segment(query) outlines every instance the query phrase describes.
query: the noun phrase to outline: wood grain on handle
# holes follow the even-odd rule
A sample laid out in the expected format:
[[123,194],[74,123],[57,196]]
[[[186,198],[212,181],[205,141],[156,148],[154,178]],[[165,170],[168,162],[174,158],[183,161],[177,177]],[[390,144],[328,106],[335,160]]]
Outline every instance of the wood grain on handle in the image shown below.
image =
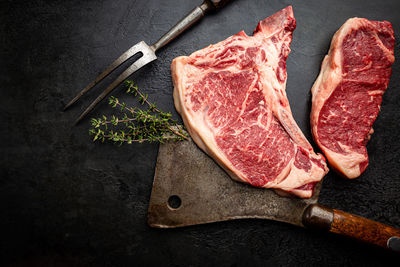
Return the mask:
[[303,224],[308,228],[315,228],[327,230],[331,232],[346,236],[368,243],[380,246],[392,250],[396,252],[400,252],[400,230],[390,226],[338,210],[325,207],[319,204],[313,204],[307,207],[303,215]]
[[353,215],[339,210],[333,209],[333,219],[330,230],[331,232],[340,234],[348,236],[362,241],[380,246],[388,249],[388,241],[391,237],[396,236],[400,238],[400,230],[384,224],[377,222],[359,216]]

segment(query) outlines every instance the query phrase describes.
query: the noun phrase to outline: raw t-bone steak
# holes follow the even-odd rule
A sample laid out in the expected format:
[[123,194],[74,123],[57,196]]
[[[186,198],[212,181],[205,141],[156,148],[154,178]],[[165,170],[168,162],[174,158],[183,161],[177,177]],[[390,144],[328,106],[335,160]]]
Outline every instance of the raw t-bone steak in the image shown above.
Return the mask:
[[394,35],[391,23],[386,21],[371,21],[361,18],[353,18],[348,20],[336,33],[333,37],[328,55],[324,59],[321,67],[321,71],[312,88],[312,103],[311,122],[313,137],[327,158],[331,166],[341,174],[349,178],[356,178],[365,170],[368,164],[366,145],[373,131],[372,126],[379,112],[383,94],[387,88],[391,74],[391,66],[394,61]]
[[176,108],[182,116],[185,125],[194,141],[202,149],[224,168],[233,179],[247,183],[257,187],[274,188],[305,198],[312,197],[314,185],[321,180],[327,171],[325,160],[322,155],[315,154],[312,148],[293,119],[286,93],[286,59],[290,51],[290,45],[296,24],[291,5],[259,23],[253,36],[248,36],[242,31],[220,42],[195,52],[188,57],[179,57],[174,59],[171,66],[174,86],[174,99]]

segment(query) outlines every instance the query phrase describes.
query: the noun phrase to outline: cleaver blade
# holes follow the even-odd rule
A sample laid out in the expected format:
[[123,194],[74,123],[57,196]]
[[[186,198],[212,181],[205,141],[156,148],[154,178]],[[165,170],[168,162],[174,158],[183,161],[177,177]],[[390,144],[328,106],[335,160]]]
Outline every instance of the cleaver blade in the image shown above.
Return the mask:
[[323,206],[317,203],[318,198],[321,187],[321,181],[315,188],[313,197],[309,199],[291,198],[279,196],[272,190],[253,187],[233,180],[209,157],[203,152],[191,141],[184,141],[173,143],[160,144],[148,213],[148,223],[151,227],[162,228],[170,228],[237,219],[252,218],[276,220],[311,229],[327,231],[345,236],[400,253],[400,229],[342,211]]
[[276,220],[304,227],[302,220],[302,216],[307,206],[317,202],[321,186],[321,182],[316,186],[313,197],[309,199],[290,198],[277,195],[273,190],[258,188],[232,180],[223,169],[216,164],[211,158],[202,151],[191,141],[171,142],[160,144],[148,212],[148,223],[151,227],[162,228],[170,228],[237,219],[252,218]]

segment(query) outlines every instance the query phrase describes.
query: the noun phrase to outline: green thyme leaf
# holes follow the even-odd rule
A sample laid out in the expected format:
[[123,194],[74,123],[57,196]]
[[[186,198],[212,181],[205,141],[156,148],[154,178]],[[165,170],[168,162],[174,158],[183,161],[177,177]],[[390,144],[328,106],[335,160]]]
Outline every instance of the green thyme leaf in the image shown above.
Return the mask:
[[172,114],[163,112],[154,104],[148,101],[148,94],[143,94],[134,83],[133,81],[126,81],[125,86],[127,87],[126,92],[132,94],[138,98],[139,103],[145,107],[141,109],[130,107],[125,102],[120,102],[118,98],[111,96],[109,99],[109,105],[122,113],[122,116],[113,115],[109,118],[104,115],[100,118],[91,118],[91,124],[92,128],[89,131],[89,135],[93,136],[93,141],[103,141],[108,140],[120,145],[124,143],[129,144],[147,142],[158,142],[162,143],[167,140],[180,141],[190,138],[188,134],[185,130],[183,126],[178,124],[177,121],[172,119]]

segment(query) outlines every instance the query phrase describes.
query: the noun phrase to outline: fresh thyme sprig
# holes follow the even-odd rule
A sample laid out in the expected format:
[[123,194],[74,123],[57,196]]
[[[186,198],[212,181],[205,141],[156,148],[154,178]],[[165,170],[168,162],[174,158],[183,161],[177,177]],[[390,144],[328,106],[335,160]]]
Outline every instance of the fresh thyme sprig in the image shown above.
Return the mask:
[[123,113],[122,117],[118,117],[113,114],[110,118],[104,115],[100,118],[92,118],[91,123],[92,127],[88,133],[93,136],[93,141],[102,141],[109,140],[120,144],[125,143],[131,144],[136,142],[141,143],[146,141],[151,142],[163,142],[167,140],[172,140],[176,141],[188,139],[188,135],[183,126],[178,124],[176,120],[172,120],[172,114],[163,112],[148,100],[148,95],[139,91],[137,86],[131,81],[126,81],[127,93],[131,93],[139,99],[140,104],[146,106],[146,109],[141,109],[134,107],[129,107],[123,102],[119,101],[119,99],[113,96],[109,98],[109,103],[112,108],[118,109]]

